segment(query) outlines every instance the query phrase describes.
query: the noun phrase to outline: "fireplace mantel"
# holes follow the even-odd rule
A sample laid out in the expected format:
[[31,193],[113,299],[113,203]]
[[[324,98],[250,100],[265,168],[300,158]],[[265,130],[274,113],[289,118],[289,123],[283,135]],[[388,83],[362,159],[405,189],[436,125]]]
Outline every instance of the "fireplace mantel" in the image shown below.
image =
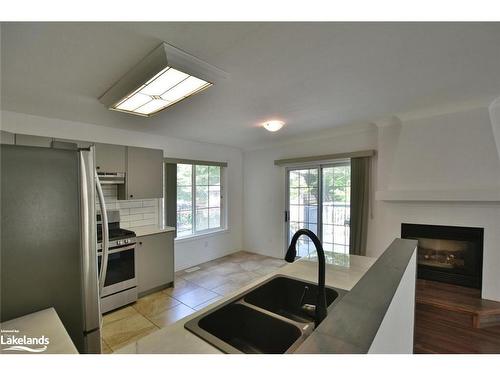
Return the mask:
[[417,201],[427,202],[487,202],[500,204],[500,187],[493,189],[482,189],[460,190],[383,190],[375,192],[375,199],[379,201],[398,202],[419,202]]

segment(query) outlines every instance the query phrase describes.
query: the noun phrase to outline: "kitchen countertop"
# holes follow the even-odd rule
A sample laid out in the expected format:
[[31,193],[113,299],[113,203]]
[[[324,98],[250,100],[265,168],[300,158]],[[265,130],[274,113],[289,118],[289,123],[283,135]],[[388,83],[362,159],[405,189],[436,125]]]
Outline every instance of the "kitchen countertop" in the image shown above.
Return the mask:
[[[222,352],[184,328],[184,324],[191,319],[249,289],[267,279],[277,274],[290,276],[317,283],[317,262],[301,259],[257,280],[204,308],[166,327],[116,351],[117,354],[138,353],[142,354],[155,353],[186,354],[220,353]],[[335,258],[335,264],[326,264],[326,285],[346,290],[350,290],[362,277],[377,259],[369,257],[350,255],[342,255]]]
[[[329,314],[315,331],[297,348],[296,353],[368,353],[402,279],[416,251],[417,241],[411,240],[396,239],[379,258],[350,255],[336,255],[332,264],[326,264],[325,285],[350,291],[329,309]],[[117,354],[137,353],[142,354],[155,353],[187,354],[223,353],[183,327],[186,322],[245,291],[278,274],[297,278],[317,283],[317,263],[313,260],[301,259],[257,280],[199,311],[188,316],[179,321],[116,351]]]
[[149,226],[145,226],[128,228],[131,230],[135,232],[137,237],[144,236],[161,233],[175,231],[175,227],[161,227],[157,225],[153,225]]
[[[326,353],[363,354],[368,353],[387,313],[404,275],[413,283],[413,291],[409,297],[414,301],[414,289],[416,281],[416,262],[411,262],[412,256],[414,259],[417,246],[417,240],[395,239],[387,249],[367,271],[363,277],[333,308],[327,317],[294,353]],[[403,309],[410,309],[413,316],[414,305],[403,302]],[[399,310],[397,320],[404,321],[405,312]],[[397,322],[392,320],[389,330],[397,329]],[[400,337],[405,337],[404,330],[408,327],[404,326],[399,331]],[[409,322],[413,327],[413,319]],[[411,353],[414,346],[411,344]],[[397,303],[401,303],[399,299]]]
[[[47,354],[79,354],[57,314],[54,308],[50,308],[1,323],[0,327],[2,331],[3,341],[7,340],[7,336],[22,337],[25,335],[29,338],[39,338],[44,335],[49,341],[46,346],[46,350],[40,351],[40,353]],[[2,354],[25,354],[34,353],[31,351],[18,351],[4,350],[12,345],[7,344],[2,344]],[[43,349],[44,345],[23,345],[34,350]]]

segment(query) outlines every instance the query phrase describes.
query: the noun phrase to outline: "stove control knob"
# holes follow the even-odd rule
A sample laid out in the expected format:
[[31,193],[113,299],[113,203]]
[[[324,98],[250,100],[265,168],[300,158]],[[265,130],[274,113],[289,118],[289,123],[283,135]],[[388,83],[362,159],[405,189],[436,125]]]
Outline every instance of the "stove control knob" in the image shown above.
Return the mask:
[[119,240],[115,243],[117,243],[117,245],[122,245],[123,243],[123,241]]
[[127,244],[131,241],[128,239],[124,239],[124,243]]

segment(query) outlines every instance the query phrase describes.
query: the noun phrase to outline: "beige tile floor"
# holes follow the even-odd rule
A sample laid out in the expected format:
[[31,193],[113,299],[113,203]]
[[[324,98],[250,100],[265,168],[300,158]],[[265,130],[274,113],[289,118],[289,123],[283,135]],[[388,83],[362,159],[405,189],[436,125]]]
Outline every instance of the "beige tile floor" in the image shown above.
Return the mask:
[[285,264],[283,260],[246,252],[239,252],[198,265],[199,269],[191,272],[181,271],[176,273],[175,286],[146,296],[141,298],[135,303],[104,315],[102,335],[102,353],[111,353],[116,350],[180,319],[204,307],[260,277],[269,274]]

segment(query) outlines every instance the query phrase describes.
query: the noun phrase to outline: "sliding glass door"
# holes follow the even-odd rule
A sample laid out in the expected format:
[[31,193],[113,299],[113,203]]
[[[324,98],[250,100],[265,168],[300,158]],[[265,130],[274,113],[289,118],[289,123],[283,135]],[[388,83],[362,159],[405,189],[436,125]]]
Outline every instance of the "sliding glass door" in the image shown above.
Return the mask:
[[330,166],[322,168],[322,198],[321,202],[322,208],[322,215],[321,219],[322,227],[322,241],[324,250],[331,252],[349,254],[350,218],[350,164],[339,164],[341,165]]
[[[295,231],[303,228],[308,229],[318,235],[319,211],[319,168],[306,168],[302,169],[288,170],[288,212],[287,216],[288,228],[288,245]],[[308,237],[302,236],[297,243],[297,251],[299,256],[305,256],[314,252],[314,246]]]
[[[291,238],[296,231],[303,228],[308,229],[315,233],[320,239],[326,252],[349,253],[350,190],[350,165],[348,161],[341,163],[293,168],[287,170],[287,210],[286,214],[287,240],[287,247],[290,242]],[[297,255],[303,257],[314,256],[315,252],[314,246],[308,238],[303,236],[299,240],[297,248]]]

